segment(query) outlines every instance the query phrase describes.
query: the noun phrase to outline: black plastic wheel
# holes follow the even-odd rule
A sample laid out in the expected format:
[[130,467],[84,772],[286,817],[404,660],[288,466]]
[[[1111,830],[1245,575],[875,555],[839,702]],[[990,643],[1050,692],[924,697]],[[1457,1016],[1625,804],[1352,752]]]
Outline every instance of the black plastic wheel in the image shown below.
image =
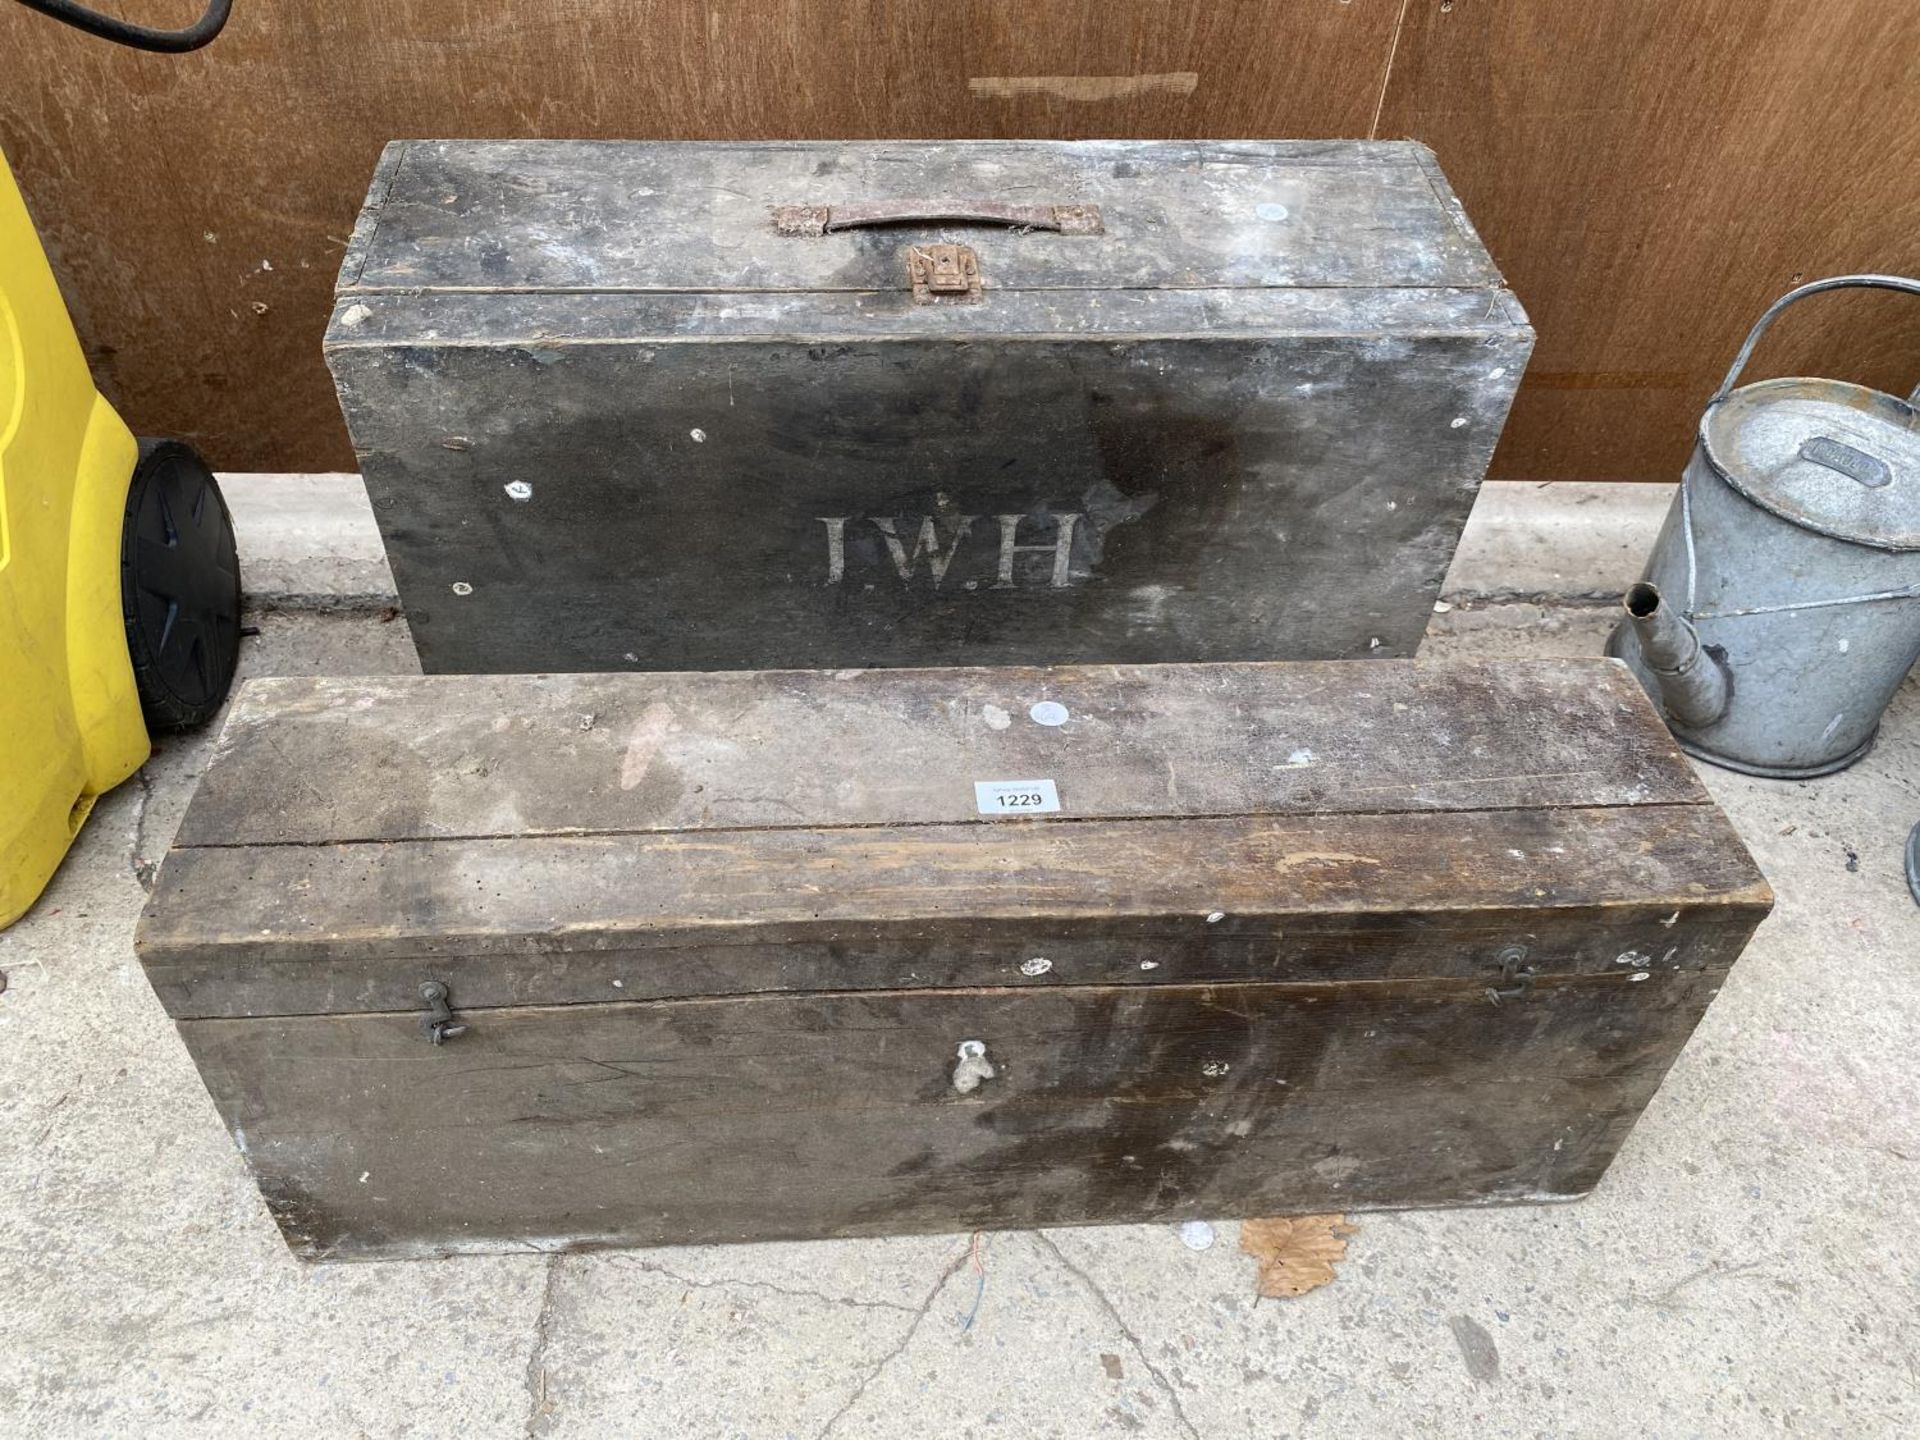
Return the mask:
[[192,446],[173,440],[143,440],[127,497],[122,535],[121,584],[125,627],[143,712],[151,731],[181,730],[203,725],[216,714],[228,694],[237,665],[240,633],[240,579],[232,520],[213,474]]

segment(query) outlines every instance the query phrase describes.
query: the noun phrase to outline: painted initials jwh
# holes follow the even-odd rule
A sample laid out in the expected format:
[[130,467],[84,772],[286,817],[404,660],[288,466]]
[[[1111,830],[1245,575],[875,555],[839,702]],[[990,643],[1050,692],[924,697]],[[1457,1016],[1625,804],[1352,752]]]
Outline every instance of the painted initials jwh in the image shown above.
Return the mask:
[[[962,516],[945,549],[941,548],[934,517],[923,517],[910,550],[899,530],[900,523],[889,517],[865,517],[881,534],[900,580],[910,581],[924,559],[936,587],[944,581],[958,551],[979,516]],[[1071,550],[1079,513],[1056,514],[1054,538],[1047,544],[1018,544],[1019,525],[1027,516],[1012,514],[998,515],[999,541],[996,578],[992,589],[1013,588],[1016,557],[1022,554],[1048,554],[1052,556],[1051,587],[1063,588],[1071,584]],[[819,517],[827,530],[829,571],[828,584],[842,583],[846,570],[846,528],[856,517]]]

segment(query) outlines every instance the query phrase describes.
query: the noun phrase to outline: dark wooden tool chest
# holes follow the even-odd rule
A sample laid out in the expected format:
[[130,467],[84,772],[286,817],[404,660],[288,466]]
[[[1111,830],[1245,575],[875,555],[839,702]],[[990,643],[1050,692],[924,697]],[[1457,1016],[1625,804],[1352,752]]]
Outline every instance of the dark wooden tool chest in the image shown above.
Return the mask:
[[1532,332],[1426,148],[1403,142],[982,142],[721,144],[401,141],[387,148],[341,273],[325,348],[425,670],[433,672],[1378,658],[1413,654],[1531,349]]
[[1334,664],[254,681],[242,690],[138,930],[139,955],[293,1247],[307,1257],[800,1237],[1565,1198],[1594,1186],[1771,901],[1764,881],[1625,669],[1599,660],[1495,664]]

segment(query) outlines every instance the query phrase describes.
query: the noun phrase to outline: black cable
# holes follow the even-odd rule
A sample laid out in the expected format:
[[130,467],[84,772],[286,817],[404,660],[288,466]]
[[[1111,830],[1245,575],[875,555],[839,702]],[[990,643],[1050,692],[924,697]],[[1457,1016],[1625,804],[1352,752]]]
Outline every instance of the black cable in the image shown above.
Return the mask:
[[233,0],[208,0],[207,9],[198,21],[183,29],[165,30],[134,24],[103,15],[71,0],[18,0],[22,5],[97,37],[142,50],[165,53],[184,53],[205,46],[218,35],[227,22]]

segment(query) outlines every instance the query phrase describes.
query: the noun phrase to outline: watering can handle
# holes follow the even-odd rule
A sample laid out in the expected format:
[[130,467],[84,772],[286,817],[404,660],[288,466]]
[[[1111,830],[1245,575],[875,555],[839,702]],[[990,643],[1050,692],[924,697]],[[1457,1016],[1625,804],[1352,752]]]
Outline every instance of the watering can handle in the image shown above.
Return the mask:
[[1887,274],[1852,274],[1825,278],[1800,286],[1776,300],[1757,321],[1739,351],[1724,381],[1708,403],[1709,407],[1718,403],[1730,393],[1763,335],[1777,315],[1796,301],[1817,293],[1838,289],[1858,287],[1892,289],[1920,296],[1920,280]]

